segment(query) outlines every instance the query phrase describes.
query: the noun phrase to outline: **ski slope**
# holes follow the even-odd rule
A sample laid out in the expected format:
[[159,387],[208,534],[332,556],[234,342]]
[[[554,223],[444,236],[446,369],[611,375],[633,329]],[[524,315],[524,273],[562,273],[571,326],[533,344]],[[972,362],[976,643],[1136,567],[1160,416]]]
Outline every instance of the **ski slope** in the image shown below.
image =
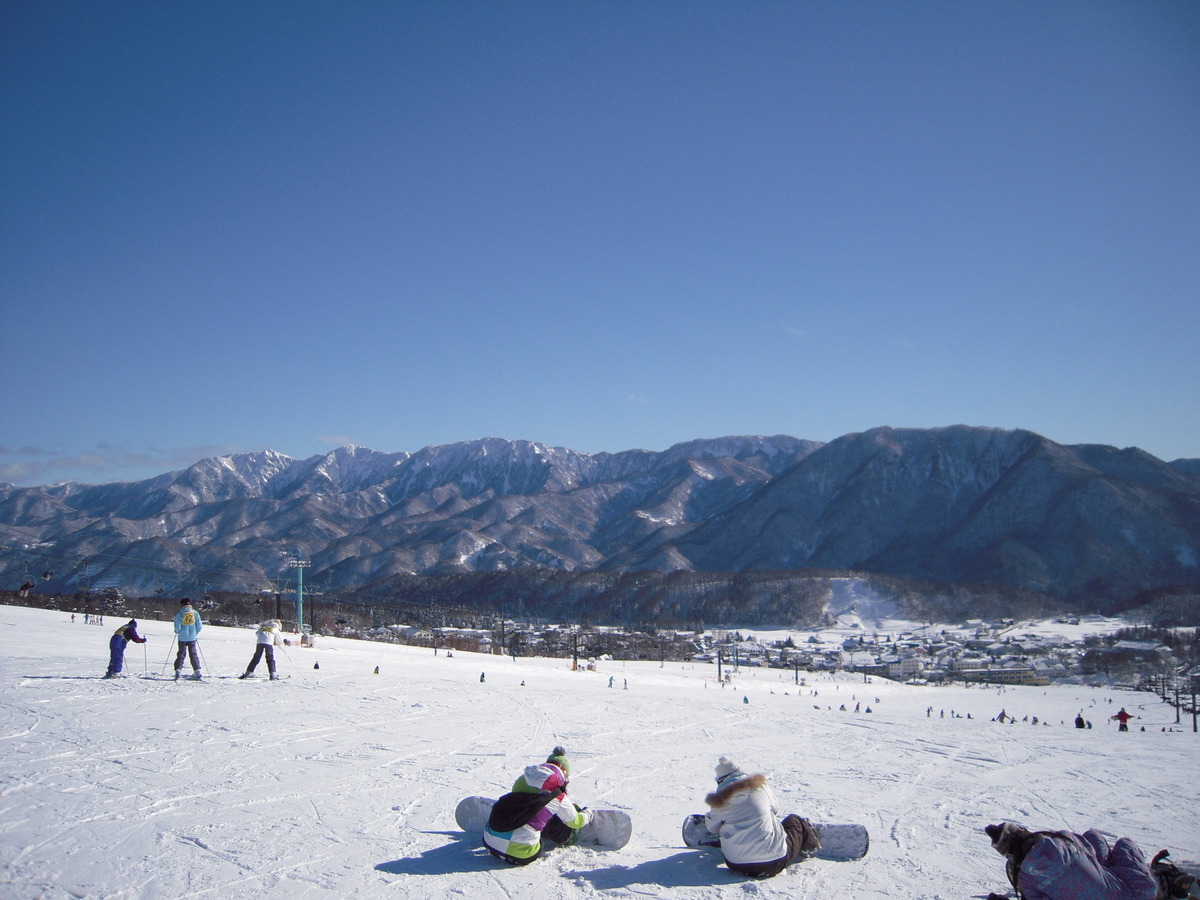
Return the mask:
[[[199,683],[170,680],[171,623],[140,621],[148,644],[127,647],[127,679],[103,680],[110,634],[124,619],[92,627],[59,612],[0,606],[0,897],[7,898],[467,898],[809,898],[815,900],[982,897],[1007,887],[1002,863],[981,829],[1007,819],[1036,828],[1097,829],[1134,838],[1149,855],[1163,847],[1193,871],[1200,863],[1200,738],[1155,696],[1081,687],[1019,688],[915,687],[852,675],[812,676],[799,688],[789,670],[743,669],[722,689],[711,664],[599,662],[595,671],[571,671],[569,660],[521,660],[328,638],[278,653],[280,681],[238,680],[254,650],[254,630],[205,626],[200,645],[211,678]],[[870,854],[858,863],[807,861],[768,881],[748,881],[680,842],[684,814],[702,810],[716,758],[723,753],[768,776],[783,809],[823,821],[864,822],[873,836]],[[454,826],[453,807],[467,794],[500,795],[528,762],[541,761],[556,743],[566,746],[572,762],[572,794],[586,804],[628,810],[634,819],[634,837],[621,852],[560,848],[527,868],[502,867]],[[1123,735],[1108,718],[1122,705],[1139,717]],[[1018,718],[1036,716],[1047,725],[991,722],[1002,708]],[[1094,723],[1091,731],[1070,727],[1079,709]]]

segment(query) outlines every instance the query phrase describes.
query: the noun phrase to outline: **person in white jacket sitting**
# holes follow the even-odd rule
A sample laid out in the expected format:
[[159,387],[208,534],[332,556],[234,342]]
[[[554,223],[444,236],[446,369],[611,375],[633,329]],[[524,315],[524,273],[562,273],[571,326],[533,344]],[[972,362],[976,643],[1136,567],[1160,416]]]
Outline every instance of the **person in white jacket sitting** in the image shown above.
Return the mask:
[[251,677],[257,665],[265,654],[270,680],[277,680],[276,667],[273,649],[279,640],[279,635],[282,626],[280,620],[274,619],[261,623],[258,627],[256,634],[256,648],[252,659],[245,673],[239,677],[243,679]]
[[705,818],[707,829],[720,837],[720,847],[727,866],[730,870],[755,877],[768,877],[776,875],[792,862],[808,856],[821,846],[816,832],[808,820],[794,814],[779,820],[774,798],[762,774],[748,775],[733,761],[722,755],[715,769],[717,789],[704,798],[710,809]]

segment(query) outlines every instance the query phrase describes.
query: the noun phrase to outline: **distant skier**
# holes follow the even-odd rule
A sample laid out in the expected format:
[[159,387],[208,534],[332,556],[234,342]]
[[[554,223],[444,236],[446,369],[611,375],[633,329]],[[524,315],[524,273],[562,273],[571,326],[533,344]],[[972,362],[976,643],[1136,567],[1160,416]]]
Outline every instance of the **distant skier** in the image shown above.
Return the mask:
[[181,602],[181,608],[174,618],[174,628],[178,644],[178,650],[174,666],[175,678],[179,680],[186,652],[193,669],[193,678],[199,680],[201,676],[201,668],[196,646],[196,642],[203,626],[199,612],[193,608],[189,598],[184,598]]
[[1119,732],[1129,732],[1128,722],[1134,718],[1134,716],[1130,714],[1122,707],[1117,714],[1116,714],[1110,718],[1119,722]]
[[1086,729],[1086,722],[1082,715],[1082,711],[1075,717],[1074,724],[1077,729]]
[[105,678],[117,678],[123,670],[124,655],[127,644],[130,640],[136,643],[146,643],[146,639],[137,634],[137,621],[132,619],[127,623],[119,627],[113,634],[109,641],[110,655],[110,660]]
[[[244,679],[252,677],[256,666],[265,654],[268,671],[270,680],[277,680],[275,660],[273,649],[278,640],[282,626],[280,620],[275,619],[260,623],[256,632],[256,647],[253,657],[246,670],[239,678]],[[378,674],[378,666],[375,673]]]
[[815,830],[808,820],[794,814],[779,819],[774,797],[763,774],[748,775],[733,761],[722,755],[715,768],[717,789],[704,798],[710,809],[705,818],[706,828],[720,837],[722,854],[729,870],[756,877],[769,877],[778,874],[789,864],[819,849],[820,843]]
[[552,846],[574,843],[580,830],[591,820],[591,813],[571,800],[566,791],[569,778],[569,764],[562,746],[556,746],[544,763],[528,766],[514,784],[512,790],[495,802],[483,834],[483,844],[493,856],[512,865],[526,865],[539,858],[548,840]]
[[[995,849],[1007,859],[1006,872],[1019,896],[1025,900],[1156,900],[1160,897],[1187,895],[1170,893],[1174,882],[1161,894],[1159,879],[1137,844],[1127,837],[1120,838],[1110,847],[1105,837],[1093,829],[1081,834],[1064,831],[1046,831],[1032,832],[1011,822],[987,826],[985,830]],[[1003,899],[1003,895],[991,893],[988,900]]]

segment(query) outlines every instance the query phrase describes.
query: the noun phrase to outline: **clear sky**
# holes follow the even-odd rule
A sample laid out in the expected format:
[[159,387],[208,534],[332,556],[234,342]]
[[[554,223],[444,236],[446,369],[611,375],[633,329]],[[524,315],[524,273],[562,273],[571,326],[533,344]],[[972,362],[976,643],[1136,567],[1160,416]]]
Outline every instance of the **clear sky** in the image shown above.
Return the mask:
[[443,2],[75,2],[5,0],[0,9],[0,321],[6,349],[0,409],[0,482],[127,481],[183,467],[205,456],[270,448],[302,459],[348,442],[388,452],[490,436],[533,440],[586,452],[654,449],[705,436],[782,433],[820,441],[871,428],[964,424],[1031,429],[1059,442],[1138,446],[1164,459],[1200,456],[1200,2],[670,2]]

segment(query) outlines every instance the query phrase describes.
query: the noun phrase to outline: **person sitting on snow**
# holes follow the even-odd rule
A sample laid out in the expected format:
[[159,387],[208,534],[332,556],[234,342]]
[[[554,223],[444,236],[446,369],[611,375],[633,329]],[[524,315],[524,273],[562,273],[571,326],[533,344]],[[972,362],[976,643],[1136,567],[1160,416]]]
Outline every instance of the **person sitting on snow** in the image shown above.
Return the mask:
[[709,832],[719,836],[721,850],[728,868],[739,873],[756,877],[768,877],[776,875],[792,862],[809,855],[821,846],[815,830],[809,821],[794,814],[779,820],[773,795],[763,774],[748,775],[732,760],[722,755],[715,768],[717,789],[704,798],[710,809],[704,819]]
[[124,655],[127,644],[131,640],[137,643],[146,643],[146,639],[137,634],[137,623],[135,619],[131,619],[128,623],[119,627],[110,638],[110,661],[105,678],[117,678],[123,670]]
[[556,746],[544,763],[528,766],[514,784],[512,790],[500,798],[494,805],[483,833],[483,844],[494,857],[513,865],[524,865],[532,862],[540,856],[547,841],[553,846],[572,843],[578,838],[578,833],[591,819],[591,812],[573,802],[568,795],[569,764],[562,746]]
[[[1159,880],[1138,846],[1128,837],[1119,838],[1111,847],[1099,832],[1091,829],[1081,835],[1064,831],[1046,831],[1032,832],[1011,822],[987,826],[985,830],[995,849],[1007,859],[1006,871],[1021,900],[1155,900],[1167,896],[1183,896],[1160,891]],[[988,900],[1004,900],[1003,895],[991,893]]]

